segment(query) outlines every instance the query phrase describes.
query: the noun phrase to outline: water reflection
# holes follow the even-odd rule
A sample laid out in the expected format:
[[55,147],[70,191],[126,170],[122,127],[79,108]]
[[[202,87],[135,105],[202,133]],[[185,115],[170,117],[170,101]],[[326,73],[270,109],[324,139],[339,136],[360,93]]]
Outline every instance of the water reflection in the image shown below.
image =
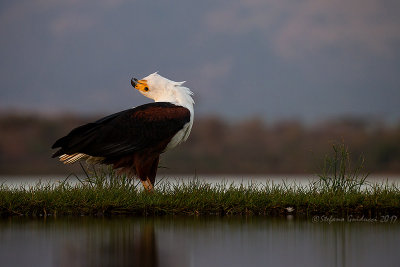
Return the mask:
[[154,267],[158,266],[158,256],[154,225],[153,221],[146,221],[137,225],[122,221],[121,225],[116,225],[112,222],[106,220],[99,223],[89,220],[80,225],[74,226],[78,228],[84,224],[86,229],[82,236],[82,240],[68,240],[71,242],[63,242],[60,247],[56,252],[55,263],[56,266],[132,266]]
[[0,220],[0,257],[4,266],[153,266],[317,266],[375,266],[379,265],[394,266],[400,261],[400,257],[397,251],[400,244],[400,224],[378,223],[313,223],[309,220],[250,217],[232,218],[208,217],[168,217],[148,218],[122,217],[104,218],[77,217],[71,218],[30,219],[14,218]]

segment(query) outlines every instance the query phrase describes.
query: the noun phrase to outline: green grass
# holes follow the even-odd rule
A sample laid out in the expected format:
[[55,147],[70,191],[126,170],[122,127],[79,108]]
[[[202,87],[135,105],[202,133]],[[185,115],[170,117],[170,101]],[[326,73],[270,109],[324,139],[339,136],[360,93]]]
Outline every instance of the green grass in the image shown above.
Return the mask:
[[144,192],[140,187],[136,187],[131,181],[119,176],[114,176],[110,179],[98,179],[73,186],[64,182],[58,185],[44,184],[38,184],[29,188],[9,188],[4,185],[0,187],[0,215],[4,216],[17,215],[28,215],[32,216],[49,215],[104,215],[127,214],[150,215],[180,214],[199,215],[237,215],[241,214],[266,215],[282,215],[287,213],[286,208],[290,207],[294,208],[293,213],[298,215],[335,214],[400,215],[400,191],[398,187],[387,185],[373,186],[365,190],[356,190],[349,192],[336,192],[320,188],[314,185],[308,187],[267,184],[257,184],[235,187],[222,184],[215,186],[195,180],[180,183],[176,185],[165,183],[160,184],[153,193]]
[[[366,184],[366,176],[360,174],[362,169],[359,164],[353,171],[348,164],[350,156],[345,145],[335,145],[333,156],[328,157],[324,168],[318,180],[306,186],[266,183],[235,186],[222,183],[213,185],[195,179],[176,183],[162,182],[156,185],[154,193],[143,192],[141,184],[124,176],[119,175],[107,169],[87,174],[87,178],[79,183],[72,185],[66,181],[55,184],[38,183],[34,186],[28,187],[11,188],[6,185],[0,185],[0,216],[24,215],[29,216],[94,215],[179,215],[183,214],[192,215],[264,215],[275,216],[284,215],[288,213],[301,216],[320,215],[361,215],[372,216],[393,215],[400,216],[400,190],[398,186],[383,183],[379,185]],[[289,207],[293,208],[292,212],[287,211]]]
[[363,174],[364,164],[365,161],[363,156],[360,156],[357,163],[355,168],[351,168],[351,156],[349,151],[345,144],[341,143],[342,144],[333,144],[333,155],[325,157],[325,161],[321,174],[318,175],[319,179],[316,183],[322,189],[327,191],[331,191],[336,193],[345,192],[360,191],[363,186],[367,184],[367,180],[368,174]]

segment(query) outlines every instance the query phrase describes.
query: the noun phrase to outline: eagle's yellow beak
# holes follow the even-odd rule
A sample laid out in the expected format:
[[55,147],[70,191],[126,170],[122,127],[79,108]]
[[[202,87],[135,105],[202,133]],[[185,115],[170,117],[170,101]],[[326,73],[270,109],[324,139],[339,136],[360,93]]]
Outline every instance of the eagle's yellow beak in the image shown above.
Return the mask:
[[148,85],[146,80],[139,80],[135,78],[132,78],[131,81],[131,85],[136,89],[140,91],[145,92],[149,91]]

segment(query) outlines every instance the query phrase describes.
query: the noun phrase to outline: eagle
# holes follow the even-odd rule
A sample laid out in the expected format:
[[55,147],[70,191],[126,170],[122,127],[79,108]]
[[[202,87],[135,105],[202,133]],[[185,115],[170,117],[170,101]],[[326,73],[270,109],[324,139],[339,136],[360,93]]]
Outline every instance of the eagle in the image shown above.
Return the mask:
[[55,142],[52,148],[59,148],[51,157],[58,157],[61,162],[69,164],[85,158],[88,163],[99,163],[112,166],[116,170],[126,174],[130,177],[138,177],[147,191],[153,190],[159,162],[160,154],[175,147],[188,139],[193,124],[194,108],[193,92],[188,88],[183,86],[184,82],[176,82],[163,77],[156,72],[140,80],[132,77],[131,85],[145,96],[156,101],[110,115],[93,122],[75,128],[68,134]]

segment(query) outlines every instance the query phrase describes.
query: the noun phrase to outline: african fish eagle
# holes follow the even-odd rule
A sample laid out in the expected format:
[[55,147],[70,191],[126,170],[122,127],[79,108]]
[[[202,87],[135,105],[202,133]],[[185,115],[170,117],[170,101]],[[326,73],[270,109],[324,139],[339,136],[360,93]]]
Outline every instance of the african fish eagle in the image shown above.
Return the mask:
[[69,134],[57,140],[51,148],[61,148],[54,153],[52,157],[57,157],[65,164],[73,163],[81,159],[86,159],[90,163],[100,163],[110,165],[114,168],[126,173],[131,177],[135,176],[140,179],[145,189],[149,191],[153,190],[160,154],[174,147],[187,140],[193,125],[194,106],[193,94],[189,88],[183,86],[183,82],[175,82],[161,76],[156,72],[140,80],[135,78],[131,79],[131,85],[146,97],[153,99],[156,103],[150,103],[116,113],[73,129]]

